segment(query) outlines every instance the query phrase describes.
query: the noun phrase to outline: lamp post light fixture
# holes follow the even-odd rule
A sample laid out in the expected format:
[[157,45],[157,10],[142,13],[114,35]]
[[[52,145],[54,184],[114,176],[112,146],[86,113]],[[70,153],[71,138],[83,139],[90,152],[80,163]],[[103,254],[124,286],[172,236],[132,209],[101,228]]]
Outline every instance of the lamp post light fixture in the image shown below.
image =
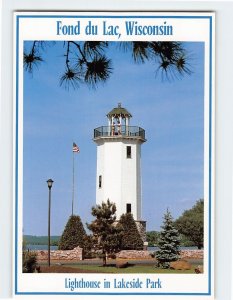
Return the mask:
[[51,189],[54,181],[52,179],[48,179],[47,181],[49,192],[49,198],[48,213],[48,265],[50,268],[50,223],[51,207]]

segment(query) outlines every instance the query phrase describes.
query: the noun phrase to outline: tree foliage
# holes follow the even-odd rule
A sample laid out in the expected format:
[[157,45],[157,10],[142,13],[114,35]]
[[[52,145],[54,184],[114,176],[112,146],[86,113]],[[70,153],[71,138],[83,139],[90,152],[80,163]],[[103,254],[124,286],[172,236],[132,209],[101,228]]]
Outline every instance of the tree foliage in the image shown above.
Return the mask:
[[92,208],[92,215],[96,218],[89,224],[87,224],[88,228],[93,232],[93,238],[94,246],[97,250],[101,250],[102,254],[103,262],[103,266],[106,266],[107,255],[111,255],[115,253],[120,250],[121,230],[117,227],[115,223],[116,219],[116,205],[108,200],[106,202],[102,202],[102,204]]
[[160,266],[163,268],[167,268],[170,266],[170,262],[175,261],[179,259],[180,249],[179,251],[180,241],[179,234],[177,229],[175,229],[172,216],[168,209],[164,216],[163,226],[161,227],[162,229],[160,233],[160,236],[158,240],[158,244],[159,250],[155,253],[158,262],[158,266]]
[[[87,41],[83,42],[73,41],[64,41],[63,45],[64,49],[64,71],[60,78],[60,85],[65,86],[68,90],[70,86],[75,89],[80,87],[80,84],[86,84],[94,89],[99,85],[97,84],[106,82],[110,77],[113,70],[113,64],[112,60],[109,56],[108,50],[111,46],[115,46],[124,52],[130,52],[132,59],[135,63],[142,64],[147,62],[151,62],[156,65],[155,69],[156,73],[161,72],[168,78],[172,78],[186,74],[191,74],[186,51],[181,42],[148,42],[144,41],[124,42],[119,43],[99,41]],[[39,41],[33,41],[30,47],[24,50],[24,69],[30,73],[44,61],[45,51],[46,46],[52,43]]]
[[149,231],[147,232],[146,233],[146,239],[148,243],[148,246],[151,247],[156,246],[158,242],[159,236],[159,232],[157,231]]
[[132,214],[130,213],[126,213],[121,216],[117,226],[121,228],[122,229],[121,248],[123,250],[142,250],[143,248],[143,241],[139,232],[136,224]]
[[191,241],[200,249],[203,247],[204,235],[204,201],[205,200],[201,199],[196,202],[196,203],[191,209],[184,211],[184,213],[175,221],[175,225],[179,232],[184,235]]
[[59,250],[71,250],[79,246],[80,248],[84,248],[85,247],[86,233],[84,228],[80,217],[75,215],[73,215],[69,217],[69,218],[59,242]]

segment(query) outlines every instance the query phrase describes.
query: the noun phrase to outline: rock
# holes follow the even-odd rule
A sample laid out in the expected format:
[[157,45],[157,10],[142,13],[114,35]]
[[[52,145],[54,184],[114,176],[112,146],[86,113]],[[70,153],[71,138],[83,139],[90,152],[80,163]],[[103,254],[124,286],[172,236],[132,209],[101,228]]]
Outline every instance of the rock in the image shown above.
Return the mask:
[[116,268],[125,268],[129,266],[127,265],[129,265],[127,261],[118,260],[117,262],[116,260]]
[[192,266],[190,263],[185,260],[179,260],[177,261],[171,262],[170,264],[170,268],[176,270],[190,270]]
[[199,274],[202,273],[203,273],[203,266],[199,265],[197,266],[199,267],[195,268],[195,273]]

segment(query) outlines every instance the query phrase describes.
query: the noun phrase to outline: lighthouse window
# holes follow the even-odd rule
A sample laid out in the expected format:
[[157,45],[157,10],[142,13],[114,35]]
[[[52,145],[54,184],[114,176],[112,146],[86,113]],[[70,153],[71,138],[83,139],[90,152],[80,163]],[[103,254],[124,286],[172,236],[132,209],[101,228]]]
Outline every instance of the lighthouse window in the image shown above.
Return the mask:
[[126,206],[126,213],[131,213],[131,204],[127,203]]
[[126,151],[126,156],[127,158],[131,158],[131,146],[127,146]]
[[102,186],[102,175],[100,175],[99,178],[99,188],[103,187]]

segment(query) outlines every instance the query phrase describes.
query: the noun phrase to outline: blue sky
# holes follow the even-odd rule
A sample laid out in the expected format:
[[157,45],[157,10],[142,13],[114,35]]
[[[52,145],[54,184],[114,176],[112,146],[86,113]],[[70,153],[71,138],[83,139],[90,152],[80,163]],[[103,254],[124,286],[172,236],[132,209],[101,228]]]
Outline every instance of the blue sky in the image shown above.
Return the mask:
[[96,144],[92,141],[94,128],[107,124],[106,114],[120,102],[133,116],[130,125],[139,126],[145,129],[147,142],[142,145],[142,211],[143,219],[147,221],[147,230],[160,230],[164,213],[168,207],[174,218],[179,217],[185,209],[191,208],[199,198],[203,198],[204,188],[203,180],[204,162],[203,158],[204,138],[204,43],[183,43],[190,55],[190,62],[193,71],[192,75],[170,81],[162,80],[161,76],[156,75],[156,64],[150,63],[139,65],[134,64],[130,58],[129,54],[125,54],[113,47],[109,52],[113,62],[114,71],[111,77],[104,85],[100,84],[96,90],[91,89],[84,85],[76,90],[71,89],[68,91],[59,86],[59,77],[63,72],[65,63],[63,43],[59,42],[52,47],[48,47],[44,56],[45,61],[34,71],[33,76],[24,72],[24,123],[23,140],[24,144],[23,193],[23,228],[24,234],[47,235],[48,196],[47,179],[51,178],[55,181],[52,190],[51,235],[60,235],[71,213],[72,189],[72,142],[76,142],[80,148],[80,153],[75,155],[75,167],[76,171],[75,186],[75,198],[74,213],[80,215],[84,224],[92,220],[91,207],[95,205],[96,161]]

